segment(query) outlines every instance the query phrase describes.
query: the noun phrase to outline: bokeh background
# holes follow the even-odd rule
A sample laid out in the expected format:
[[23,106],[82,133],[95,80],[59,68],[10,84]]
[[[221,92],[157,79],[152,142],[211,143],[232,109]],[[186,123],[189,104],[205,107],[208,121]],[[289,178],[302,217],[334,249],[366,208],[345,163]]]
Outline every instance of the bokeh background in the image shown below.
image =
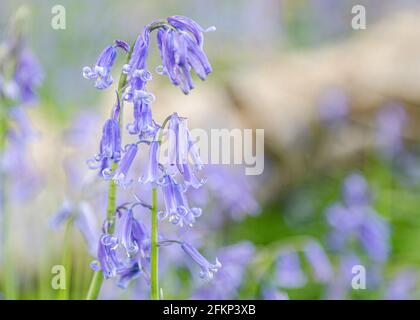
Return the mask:
[[[192,93],[185,97],[164,78],[154,74],[152,90],[158,98],[152,107],[158,120],[175,111],[189,118],[191,128],[261,128],[265,130],[265,170],[261,176],[245,176],[243,166],[211,166],[208,170],[208,184],[203,192],[193,196],[205,211],[193,229],[194,244],[213,261],[217,255],[224,266],[211,283],[199,279],[197,270],[176,247],[162,250],[161,282],[165,297],[177,299],[196,298],[242,299],[419,299],[420,189],[420,21],[420,0],[332,0],[148,1],[59,1],[66,8],[66,30],[54,30],[51,26],[51,9],[58,1],[20,1],[2,0],[0,4],[0,33],[5,39],[10,19],[21,4],[27,5],[31,16],[25,20],[24,38],[42,66],[44,76],[38,99],[27,111],[32,137],[20,159],[10,168],[7,202],[13,214],[9,233],[12,239],[14,273],[17,297],[23,299],[84,298],[92,275],[89,264],[95,257],[95,245],[86,241],[77,226],[52,226],[52,217],[59,210],[83,212],[97,224],[97,229],[88,231],[99,236],[101,222],[105,214],[106,184],[89,171],[85,161],[96,153],[102,126],[113,103],[113,92],[98,92],[81,75],[82,66],[93,64],[101,50],[115,39],[134,40],[145,24],[158,18],[179,14],[191,17],[205,27],[215,25],[218,31],[206,34],[205,48],[214,70],[205,82],[198,82]],[[140,278],[123,291],[111,280],[107,281],[100,297],[114,299],[139,299],[147,297],[147,286]],[[66,291],[51,288],[52,266],[66,265],[68,284]],[[360,4],[366,7],[367,29],[352,30],[352,7]],[[366,270],[366,289],[358,290],[352,287],[353,265],[363,265]],[[151,69],[158,65],[158,53],[152,51],[149,58]],[[0,268],[0,284],[4,284],[5,273]]]

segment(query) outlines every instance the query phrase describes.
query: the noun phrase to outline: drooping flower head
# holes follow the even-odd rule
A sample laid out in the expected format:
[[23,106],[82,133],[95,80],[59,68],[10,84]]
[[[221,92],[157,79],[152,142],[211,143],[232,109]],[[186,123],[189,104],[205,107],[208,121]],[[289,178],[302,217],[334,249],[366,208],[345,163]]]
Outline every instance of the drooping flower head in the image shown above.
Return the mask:
[[289,251],[281,253],[278,257],[276,267],[277,277],[277,281],[280,287],[287,288],[298,288],[304,286],[306,283],[307,279],[301,268],[298,254],[294,251]]
[[132,180],[128,178],[128,172],[135,158],[138,149],[137,144],[130,144],[125,147],[125,154],[119,163],[119,165],[115,171],[116,172],[111,172],[108,170],[103,171],[103,174],[107,177],[112,176],[112,180],[119,186],[126,187],[131,184]]
[[205,80],[207,76],[213,70],[203,50],[203,32],[215,30],[214,26],[205,30],[197,23],[191,19],[181,16],[172,16],[167,19],[172,28],[168,27],[161,28],[158,32],[157,37],[158,44],[162,60],[162,68],[161,73],[167,75],[173,84],[180,87],[182,91],[187,95],[194,87],[191,75],[191,69],[194,69],[196,73],[201,80]]
[[218,259],[216,257],[216,261],[214,264],[210,263],[207,259],[200,254],[197,249],[196,249],[189,244],[185,242],[184,241],[181,245],[181,246],[185,253],[191,257],[200,267],[201,269],[200,273],[200,277],[206,280],[211,280],[213,277],[215,272],[217,272],[221,267],[222,266]]
[[91,68],[87,66],[83,68],[83,77],[87,79],[91,79],[95,80],[95,87],[100,90],[108,88],[113,82],[113,79],[111,75],[111,69],[115,62],[117,54],[116,45],[109,45],[102,51],[97,60],[95,66]]
[[162,188],[163,195],[165,206],[165,210],[158,213],[161,220],[168,219],[172,224],[182,226],[186,225],[191,227],[194,223],[196,218],[201,215],[201,208],[190,208],[184,193],[185,191],[181,184],[177,183],[170,175],[166,175],[163,177]]
[[333,271],[332,266],[329,259],[324,250],[319,243],[315,242],[316,241],[312,241],[305,246],[304,251],[306,257],[313,270],[315,280],[322,283],[326,283],[331,279],[333,275]]
[[[202,163],[195,145],[188,128],[187,123],[187,119],[179,117],[177,113],[175,113],[169,118],[168,131],[168,154],[167,165],[170,172],[177,171],[183,176],[184,182],[187,187],[191,186],[198,189],[205,181],[200,179],[195,175],[195,171],[202,169]],[[192,162],[192,168],[190,164],[190,158]]]
[[105,121],[102,132],[102,137],[100,141],[99,149],[99,153],[92,158],[88,160],[88,164],[91,169],[95,169],[100,168],[100,173],[105,173],[106,176],[109,175],[109,167],[110,161],[119,162],[121,158],[121,154],[122,150],[121,145],[121,133],[119,124],[120,102],[119,98],[117,93],[117,102],[114,107],[112,117]]

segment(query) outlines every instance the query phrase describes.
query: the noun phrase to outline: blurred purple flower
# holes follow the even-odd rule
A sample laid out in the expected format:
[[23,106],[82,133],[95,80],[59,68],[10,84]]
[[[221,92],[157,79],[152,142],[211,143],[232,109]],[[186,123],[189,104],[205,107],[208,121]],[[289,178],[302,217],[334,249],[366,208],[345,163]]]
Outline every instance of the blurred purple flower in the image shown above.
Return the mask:
[[322,283],[327,283],[332,279],[333,275],[333,269],[329,259],[324,250],[319,243],[315,242],[316,241],[312,241],[305,246],[304,251],[306,257],[313,271],[315,280]]
[[395,276],[389,284],[386,291],[385,295],[385,299],[392,300],[406,300],[414,298],[413,293],[416,288],[416,286],[418,279],[417,273],[413,270],[405,270],[396,274]]
[[360,174],[356,172],[357,173],[353,173],[346,177],[343,183],[342,194],[343,192],[343,199],[346,206],[361,206],[369,204],[370,199],[369,188],[367,183],[364,177]]
[[389,225],[376,213],[373,210],[365,216],[359,228],[358,232],[358,236],[362,245],[371,259],[376,262],[382,263],[386,261],[388,257],[390,249],[389,232]]
[[37,60],[33,54],[28,50],[26,49],[21,52],[16,60],[16,64],[15,71],[13,78],[14,81],[18,90],[19,103],[23,103],[32,101],[36,96],[36,91],[41,83],[43,78],[43,74],[40,66]]
[[395,104],[389,104],[382,108],[379,112],[376,119],[377,127],[375,135],[376,145],[383,156],[388,159],[392,159],[404,151],[403,138],[403,129],[407,121],[407,117],[405,109],[401,105]]
[[277,283],[280,287],[285,288],[299,288],[305,285],[307,281],[307,278],[301,269],[300,262],[298,254],[294,251],[289,251],[287,252],[283,252],[278,256],[276,266]]
[[289,300],[289,297],[287,293],[273,288],[265,288],[262,293],[262,296],[264,300]]
[[318,103],[319,107],[319,112],[321,121],[331,128],[344,122],[349,112],[349,103],[348,98],[344,91],[338,88],[331,88],[322,95]]

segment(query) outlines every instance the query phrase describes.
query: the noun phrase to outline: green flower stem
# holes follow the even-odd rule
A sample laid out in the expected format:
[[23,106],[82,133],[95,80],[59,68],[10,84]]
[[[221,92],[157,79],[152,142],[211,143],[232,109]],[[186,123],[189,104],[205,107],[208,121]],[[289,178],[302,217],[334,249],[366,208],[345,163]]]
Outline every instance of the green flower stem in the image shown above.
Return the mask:
[[157,205],[157,188],[153,186],[152,191],[152,199],[151,222],[151,300],[159,300],[159,293],[158,270],[158,228]]
[[[109,182],[108,193],[107,216],[107,233],[111,234],[114,232],[115,226],[116,199],[117,197],[117,186],[112,179]],[[102,286],[103,280],[103,276],[102,271],[95,271],[87,294],[86,300],[96,300],[100,292]],[[127,79],[127,75],[121,72],[118,85],[118,99],[120,99],[121,106],[119,118],[119,124],[121,132],[123,128],[123,101],[121,98]],[[127,57],[127,64],[131,57],[133,51],[134,45],[132,45],[129,53]],[[112,163],[111,168],[113,172],[117,167],[117,163]]]

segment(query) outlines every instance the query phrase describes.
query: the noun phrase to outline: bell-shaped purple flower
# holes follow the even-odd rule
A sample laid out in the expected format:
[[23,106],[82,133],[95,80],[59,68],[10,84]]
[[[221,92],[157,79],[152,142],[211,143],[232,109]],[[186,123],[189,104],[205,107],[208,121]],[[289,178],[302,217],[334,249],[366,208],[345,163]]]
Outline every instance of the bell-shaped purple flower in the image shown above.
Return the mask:
[[151,109],[150,102],[148,102],[143,99],[134,100],[133,107],[133,112],[134,122],[127,125],[127,129],[130,134],[135,134],[147,137],[148,136],[152,136],[156,133],[157,127],[152,118],[152,114]]
[[315,241],[312,241],[305,246],[304,251],[306,257],[313,270],[315,280],[322,283],[326,283],[331,279],[333,275],[333,271],[332,266],[323,248]]
[[149,26],[146,26],[143,31],[138,37],[134,46],[131,57],[128,63],[123,66],[123,71],[127,76],[127,86],[123,98],[127,101],[137,101],[141,100],[150,103],[155,99],[153,95],[145,91],[145,87],[148,81],[152,79],[151,73],[147,70],[146,63],[149,47],[149,39],[150,31]]
[[160,50],[162,61],[162,68],[161,73],[167,75],[175,86],[179,86],[184,93],[188,94],[190,90],[194,88],[190,72],[193,68],[201,80],[205,80],[206,76],[213,70],[202,47],[203,43],[203,38],[202,34],[205,30],[201,28],[198,24],[189,18],[178,16],[168,17],[168,21],[174,28],[162,28],[158,31],[157,38],[158,46]]
[[95,79],[95,87],[98,89],[105,89],[113,83],[113,79],[111,75],[111,69],[115,61],[117,53],[115,45],[108,45],[102,52],[99,56],[95,65],[93,68],[87,67],[87,66],[83,68],[83,77],[87,79]]
[[191,257],[193,261],[197,263],[200,267],[201,269],[200,273],[200,277],[206,280],[211,280],[213,277],[215,272],[217,272],[222,266],[218,259],[216,257],[216,260],[214,264],[210,263],[207,259],[198,252],[198,250],[193,247],[189,244],[185,242],[184,241],[181,245],[181,246],[185,253]]
[[[132,179],[128,179],[128,172],[136,156],[137,152],[138,149],[137,144],[130,144],[125,147],[125,154],[124,156],[119,163],[119,165],[115,171],[112,178],[114,182],[118,185],[123,187],[127,187],[132,181]],[[108,173],[104,172],[103,172],[105,176]]]
[[156,184],[160,181],[159,172],[159,155],[160,143],[157,141],[153,141],[150,143],[149,150],[149,159],[146,176],[139,179],[139,181],[145,184],[150,183]]
[[98,261],[92,262],[91,266],[95,271],[102,270],[105,279],[110,278],[116,276],[117,272],[122,266],[122,262],[118,259],[117,255],[116,250],[118,243],[116,238],[109,234],[102,234],[99,240],[98,251]]
[[174,181],[175,180],[168,175],[163,176],[162,188],[165,207],[165,211],[158,212],[160,219],[168,219],[172,224],[177,225],[181,227],[185,225],[192,226],[196,218],[200,216],[202,212],[200,208],[190,208],[187,202],[182,186]]
[[13,76],[13,80],[18,90],[18,96],[19,102],[23,103],[28,102],[32,100],[36,97],[36,91],[40,84],[43,78],[43,74],[40,66],[37,60],[32,53],[28,50],[23,50],[19,55],[16,61],[15,72]]
[[203,167],[198,152],[192,139],[187,124],[187,119],[179,117],[177,113],[175,113],[169,118],[168,131],[168,164],[170,168],[176,168],[183,177],[186,186],[192,186],[196,188],[200,187],[204,182],[196,177],[194,171],[190,168],[189,159],[190,155],[193,160],[194,169],[199,170]]
[[110,174],[110,160],[117,162],[121,159],[121,136],[120,127],[118,122],[120,110],[120,100],[117,94],[117,103],[114,108],[112,117],[106,121],[103,127],[102,137],[100,142],[99,153],[92,158],[88,160],[88,164],[91,169],[95,169],[100,168],[100,172],[106,176]]
[[175,16],[168,17],[167,20],[171,25],[177,29],[182,31],[191,33],[194,37],[197,44],[201,47],[202,47],[204,41],[203,34],[205,32],[215,31],[217,29],[213,26],[212,26],[206,29],[202,28],[197,22],[187,17],[178,15],[173,15]]
[[277,271],[277,281],[280,287],[287,288],[300,288],[306,284],[307,279],[301,268],[298,254],[294,251],[288,251],[280,254],[278,258],[276,267]]
[[123,212],[121,215],[118,226],[116,236],[118,240],[118,244],[122,246],[126,251],[128,256],[130,256],[138,251],[138,244],[134,241],[132,233],[133,233],[133,223],[134,219],[133,215],[133,211],[131,209]]

